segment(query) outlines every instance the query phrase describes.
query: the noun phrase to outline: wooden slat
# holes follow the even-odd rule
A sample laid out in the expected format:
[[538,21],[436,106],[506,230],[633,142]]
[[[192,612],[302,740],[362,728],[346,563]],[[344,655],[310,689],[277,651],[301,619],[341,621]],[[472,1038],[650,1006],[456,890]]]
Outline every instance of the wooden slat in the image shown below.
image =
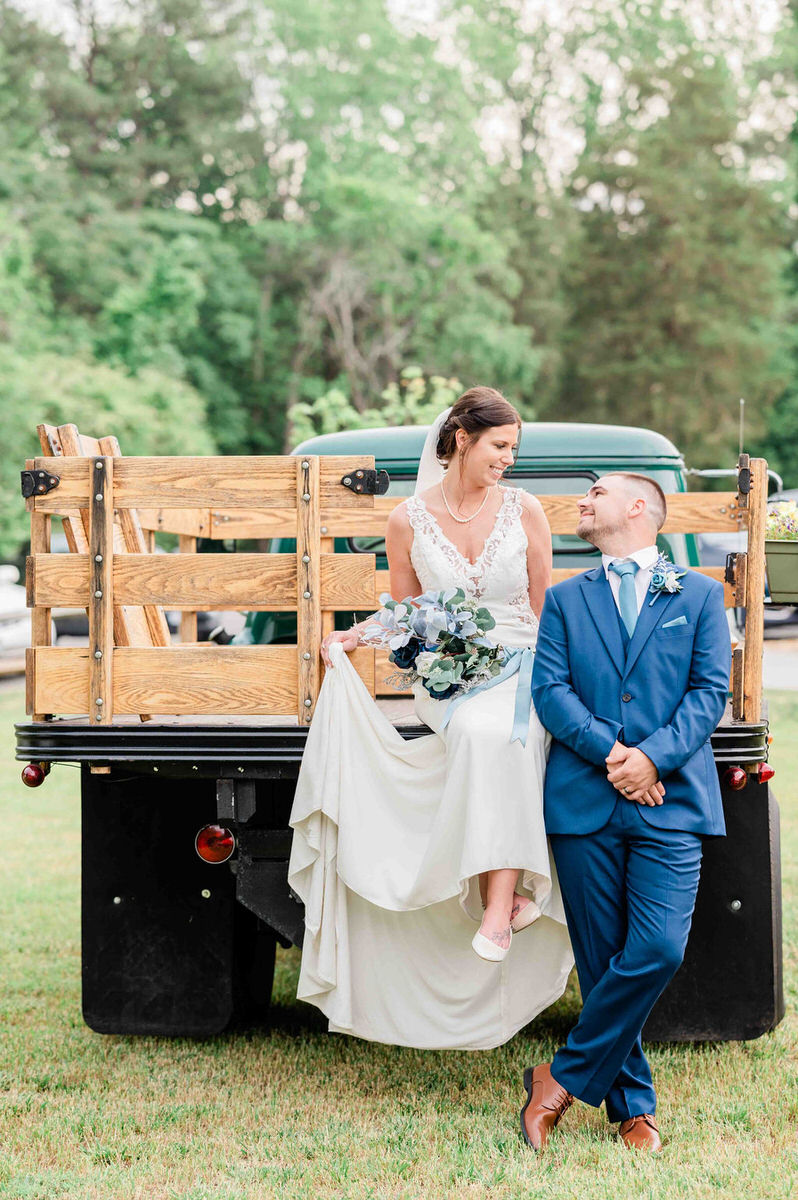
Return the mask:
[[[251,508],[254,496],[263,507],[292,507],[294,500],[294,484],[297,458],[291,457],[240,456],[217,457],[164,456],[160,457],[123,457],[115,466],[115,504],[117,508],[209,508],[213,506],[227,508]],[[63,457],[58,462],[59,487],[52,492],[37,498],[34,505],[39,511],[57,511],[66,506],[81,506],[87,503],[89,469],[88,460],[77,457]],[[52,469],[52,462],[36,458],[37,469]]]
[[[181,644],[197,643],[197,599],[196,594],[191,599],[192,607],[181,612],[180,625],[180,640]],[[179,545],[180,557],[186,557],[193,556],[196,561],[197,541],[195,536],[188,534],[179,534]],[[167,608],[173,606],[161,599],[158,603],[165,604]]]
[[732,715],[735,720],[744,720],[744,677],[745,655],[744,646],[737,646],[733,649],[732,656],[731,689],[732,693]]
[[298,707],[298,721],[308,724],[312,719],[320,684],[321,603],[321,562],[319,504],[320,478],[318,457],[294,458],[297,514],[296,539],[296,575],[297,639],[296,664]]
[[160,509],[150,508],[145,509],[139,508],[137,512],[142,529],[150,532],[165,532],[177,534],[187,534],[195,537],[228,536],[227,534],[211,534],[211,521],[209,508]]
[[[115,604],[160,606],[189,612],[216,609],[264,611],[290,611],[296,608],[297,594],[296,554],[186,554],[164,555],[132,554],[115,556],[113,580]],[[28,559],[29,603],[54,607],[81,607],[89,602],[89,555],[39,554]],[[361,609],[373,604],[375,593],[374,555],[321,554],[321,609]]]
[[114,560],[113,527],[114,506],[113,483],[114,459],[109,456],[98,456],[90,460],[92,493],[89,514],[90,581],[88,610],[89,630],[89,719],[92,724],[111,724],[113,719],[113,694],[112,677],[113,655],[113,564]]
[[746,583],[746,615],[744,665],[744,719],[748,722],[760,721],[762,702],[762,677],[764,598],[766,573],[765,538],[768,480],[766,459],[750,459],[751,488],[748,498],[748,533]]
[[[136,510],[130,509],[120,509],[118,516],[121,544],[117,549],[125,553],[147,553],[150,548],[148,544]],[[163,609],[157,604],[144,605],[143,614],[149,634],[149,641],[154,645],[168,646],[171,642],[171,636]],[[102,454],[112,456],[117,460],[122,457],[117,437],[107,436],[99,439],[99,446]],[[125,612],[126,622],[130,628],[132,613]],[[144,638],[131,639],[128,644],[139,644]],[[135,614],[136,623],[140,625],[141,615]]]
[[335,611],[325,602],[329,594],[328,585],[328,572],[330,564],[330,560],[334,554],[334,539],[326,537],[320,537],[320,544],[322,567],[322,597],[321,634],[322,640],[330,633],[334,631],[335,625]]
[[[26,589],[28,606],[32,608],[31,615],[31,646],[50,646],[52,638],[52,616],[50,606],[33,606],[33,577],[29,565],[33,557],[38,554],[49,554],[51,543],[51,517],[47,514],[31,513],[31,555],[26,564]],[[38,721],[49,720],[52,714],[48,713],[33,713],[33,719]]]
[[[117,715],[138,714],[143,710],[166,714],[228,715],[263,714],[296,715],[297,706],[295,646],[221,646],[202,644],[197,646],[147,647],[124,647],[113,650],[113,710]],[[81,714],[88,712],[90,652],[87,647],[46,647],[33,651],[33,703],[38,712],[44,701],[54,712]]]

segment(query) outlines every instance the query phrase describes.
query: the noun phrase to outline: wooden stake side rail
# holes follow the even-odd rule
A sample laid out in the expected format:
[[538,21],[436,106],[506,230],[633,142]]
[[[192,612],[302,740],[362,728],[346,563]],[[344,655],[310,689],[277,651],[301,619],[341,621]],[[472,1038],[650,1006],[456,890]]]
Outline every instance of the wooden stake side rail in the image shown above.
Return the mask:
[[[311,720],[322,676],[318,647],[336,612],[377,608],[379,594],[389,590],[388,572],[376,570],[374,554],[334,554],[334,537],[383,536],[388,515],[403,499],[356,494],[341,484],[342,476],[375,463],[366,457],[198,458],[123,458],[113,439],[82,439],[95,452],[37,459],[27,464],[58,475],[58,487],[28,500],[32,524],[31,554],[27,566],[28,603],[32,608],[33,646],[28,656],[27,710],[40,720],[52,713],[87,713],[92,724],[110,724],[115,714],[294,715],[303,726]],[[725,584],[726,603],[748,608],[747,643],[734,654],[734,716],[754,721],[760,717],[764,560],[764,521],[767,498],[766,462],[751,461],[751,492],[669,495],[669,517],[663,532],[749,531],[749,560],[740,555],[734,585]],[[197,611],[215,609],[297,613],[296,645],[242,646],[194,645]],[[199,537],[295,537],[295,554],[195,554]],[[89,648],[49,646],[50,610],[55,607],[86,607],[89,614]],[[540,496],[553,533],[575,532],[576,496]],[[386,653],[363,649],[352,660],[371,692],[391,670]],[[66,514],[76,532],[70,555],[50,554],[49,525],[54,514]],[[180,554],[150,554],[143,529],[180,533]],[[170,645],[164,634],[164,608],[181,611],[181,645]],[[80,449],[81,439],[64,426],[64,449]],[[578,567],[554,570],[554,582],[582,572]],[[702,568],[704,574],[723,580],[723,568]]]

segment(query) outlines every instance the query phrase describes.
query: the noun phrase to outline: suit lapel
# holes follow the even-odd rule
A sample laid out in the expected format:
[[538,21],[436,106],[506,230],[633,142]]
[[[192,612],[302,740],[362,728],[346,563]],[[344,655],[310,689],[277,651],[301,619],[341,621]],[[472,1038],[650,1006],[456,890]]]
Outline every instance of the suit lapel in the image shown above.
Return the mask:
[[615,602],[604,570],[601,566],[586,573],[581,580],[581,588],[590,613],[609,654],[620,675],[624,674],[624,666],[626,657],[620,630]]
[[[655,599],[647,592],[631,639],[626,658],[625,673],[630,672],[641,652],[655,628],[660,624],[675,593],[659,593]],[[653,598],[655,603],[650,604]]]

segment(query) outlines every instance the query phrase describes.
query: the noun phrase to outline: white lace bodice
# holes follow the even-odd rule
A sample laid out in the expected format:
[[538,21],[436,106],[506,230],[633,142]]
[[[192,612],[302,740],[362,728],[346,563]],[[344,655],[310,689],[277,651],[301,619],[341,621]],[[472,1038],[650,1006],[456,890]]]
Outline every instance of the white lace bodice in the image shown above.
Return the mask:
[[447,537],[420,497],[414,496],[406,500],[406,511],[414,536],[409,556],[423,591],[435,591],[459,586],[481,606],[488,608],[496,621],[496,626],[489,634],[492,641],[510,646],[534,646],[537,637],[538,621],[530,606],[527,555],[528,540],[522,524],[523,506],[518,488],[502,488],[502,501],[493,527],[476,562],[472,563],[462,555]]

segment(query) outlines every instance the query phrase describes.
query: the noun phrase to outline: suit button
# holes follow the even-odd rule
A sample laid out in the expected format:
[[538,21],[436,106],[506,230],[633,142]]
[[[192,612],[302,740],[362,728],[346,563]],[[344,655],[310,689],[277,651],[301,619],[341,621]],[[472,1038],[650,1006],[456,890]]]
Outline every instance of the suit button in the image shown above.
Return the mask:
[[627,702],[631,701],[632,697],[630,693],[624,693],[622,696],[622,700],[623,702]]

